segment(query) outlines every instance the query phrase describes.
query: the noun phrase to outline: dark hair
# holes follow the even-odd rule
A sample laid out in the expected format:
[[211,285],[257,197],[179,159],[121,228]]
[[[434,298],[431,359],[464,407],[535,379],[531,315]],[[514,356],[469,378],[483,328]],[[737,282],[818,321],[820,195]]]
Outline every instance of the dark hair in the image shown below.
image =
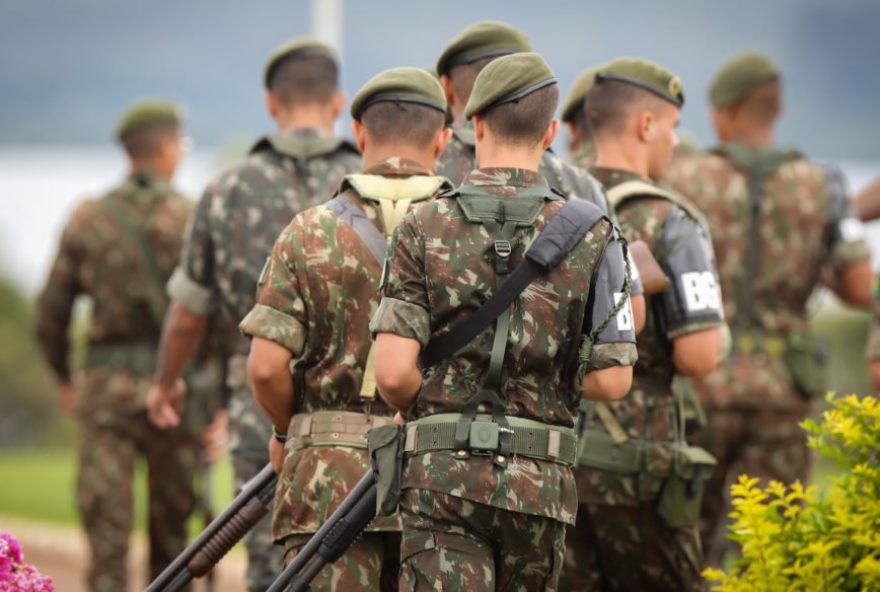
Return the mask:
[[487,126],[501,141],[522,145],[532,145],[540,141],[544,136],[554,116],[558,102],[559,94],[558,84],[552,84],[513,102],[505,103],[491,109],[483,114]]
[[380,143],[404,143],[422,148],[428,145],[446,124],[446,114],[436,109],[414,103],[384,101],[368,106],[361,116],[361,121],[371,138]]
[[323,103],[331,100],[338,88],[338,68],[334,60],[326,56],[305,56],[293,54],[280,62],[275,67],[268,85],[269,89],[278,99],[281,104],[288,107],[298,104]]
[[473,89],[475,80],[478,75],[485,67],[499,56],[489,56],[491,57],[482,58],[472,62],[455,66],[450,69],[448,73],[451,80],[451,84],[455,97],[463,103],[466,103]]
[[648,91],[626,82],[611,79],[598,82],[593,86],[587,96],[584,109],[590,133],[594,135],[601,131],[608,130],[614,132],[620,131],[624,125],[628,116],[637,110],[645,109],[654,111],[659,101],[663,100]]
[[592,135],[587,114],[585,99],[581,104],[572,114],[569,120],[569,122],[576,132],[580,142],[590,141]]
[[180,129],[179,125],[172,123],[156,123],[141,126],[120,138],[120,142],[130,158],[135,159],[149,158],[158,154],[163,141],[176,134]]

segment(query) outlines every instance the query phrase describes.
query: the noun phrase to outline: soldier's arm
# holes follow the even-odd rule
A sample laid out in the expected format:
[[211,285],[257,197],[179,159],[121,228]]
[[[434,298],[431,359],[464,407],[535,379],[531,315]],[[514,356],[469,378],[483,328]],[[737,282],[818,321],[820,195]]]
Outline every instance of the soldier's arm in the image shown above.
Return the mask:
[[860,192],[853,200],[853,207],[856,214],[861,220],[866,222],[880,218],[880,178],[876,179]]
[[581,353],[581,363],[579,370],[583,398],[593,400],[613,400],[623,397],[631,388],[632,368],[637,358],[633,313],[629,296],[623,291],[626,274],[622,244],[613,239],[605,248],[591,287],[593,307],[585,312],[584,341]]
[[705,225],[691,218],[683,210],[675,209],[664,223],[662,240],[664,249],[669,255],[661,263],[665,273],[671,280],[671,286],[661,295],[664,330],[672,342],[674,363],[678,374],[694,378],[703,378],[713,371],[720,361],[723,347],[723,308],[711,240]]
[[247,367],[248,375],[255,399],[279,433],[286,433],[294,408],[294,388],[292,376],[289,370],[289,364],[293,357],[291,352],[285,347],[271,340],[255,337],[252,341]]
[[375,368],[377,385],[384,400],[396,410],[404,415],[412,404],[421,386],[422,376],[417,364],[417,360],[421,347],[419,341],[390,333],[379,333],[376,338],[376,364]]
[[834,273],[828,285],[844,302],[856,306],[869,307],[871,302],[870,291],[872,276],[870,265],[870,256],[862,223],[855,215],[848,194],[846,183],[841,171],[835,167],[825,167],[825,181],[828,192],[830,208],[826,233],[828,240],[827,245],[828,261]]

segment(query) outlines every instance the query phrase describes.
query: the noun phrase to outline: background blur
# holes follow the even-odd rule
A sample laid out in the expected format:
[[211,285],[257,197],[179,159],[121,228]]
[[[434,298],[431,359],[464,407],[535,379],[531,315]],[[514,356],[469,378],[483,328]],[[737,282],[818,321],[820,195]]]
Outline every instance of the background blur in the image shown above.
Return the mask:
[[[195,198],[220,167],[240,156],[257,136],[273,128],[262,107],[262,69],[269,52],[288,38],[311,33],[338,44],[343,59],[342,84],[349,97],[378,70],[401,65],[431,67],[445,42],[467,24],[480,19],[505,20],[523,29],[555,70],[564,93],[581,70],[618,55],[644,56],[662,63],[681,75],[688,98],[681,127],[703,147],[712,144],[705,94],[711,76],[722,61],[741,50],[763,50],[779,63],[784,73],[786,112],[778,132],[781,143],[796,146],[814,159],[842,166],[854,192],[880,173],[880,52],[875,41],[880,30],[880,3],[876,0],[741,0],[734,2],[623,0],[613,3],[451,0],[429,2],[377,1],[323,2],[322,15],[307,0],[102,2],[97,0],[0,0],[0,413],[0,529],[21,520],[75,524],[72,489],[75,428],[55,412],[53,383],[39,359],[31,335],[32,300],[46,276],[63,224],[77,201],[99,194],[124,177],[124,159],[110,140],[119,114],[130,102],[150,96],[179,100],[189,111],[188,131],[197,144],[177,177],[179,187]],[[862,355],[867,315],[843,310],[826,294],[817,296],[815,326],[833,341],[833,382],[838,391],[867,392]],[[228,498],[229,474],[224,468],[215,480],[220,502]],[[880,226],[868,227],[876,261],[880,252]],[[348,117],[338,128],[348,134]]]

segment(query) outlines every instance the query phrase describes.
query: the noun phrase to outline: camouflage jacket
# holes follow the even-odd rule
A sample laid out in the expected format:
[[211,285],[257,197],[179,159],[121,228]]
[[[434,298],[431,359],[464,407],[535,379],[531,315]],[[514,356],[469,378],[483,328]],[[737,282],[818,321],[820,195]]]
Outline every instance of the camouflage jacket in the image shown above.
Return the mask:
[[596,157],[596,152],[594,144],[591,142],[583,142],[578,150],[570,155],[570,163],[574,166],[583,170],[588,171],[595,165]]
[[[378,306],[381,268],[356,232],[328,207],[321,205],[298,214],[280,236],[260,280],[256,306],[240,324],[244,334],[274,341],[294,353],[294,365],[304,367],[304,393],[296,392],[296,413],[332,410],[366,412],[365,403],[359,395],[372,338],[368,327],[370,318]],[[321,446],[288,451],[277,491],[273,529],[277,541],[291,534],[315,532],[370,467],[367,450],[336,446]],[[397,178],[431,174],[415,162],[394,158],[366,169],[365,174]],[[362,209],[381,233],[381,212],[377,203],[361,198],[352,187],[344,191],[346,197]],[[371,403],[370,414],[391,416],[391,411],[380,398]],[[396,528],[396,520],[380,519],[372,523],[372,530]]]
[[[187,219],[193,205],[169,185],[146,173],[134,174],[124,183],[101,198],[85,201],[76,208],[63,232],[58,252],[46,284],[37,302],[37,334],[48,361],[60,381],[70,380],[68,327],[75,298],[79,295],[88,295],[92,304],[92,315],[88,329],[90,373],[105,374],[122,371],[134,376],[114,381],[114,388],[84,389],[77,403],[81,414],[100,408],[126,412],[144,408],[144,392],[132,384],[136,377],[150,377],[154,369],[156,349],[167,300],[162,287],[178,261]],[[99,383],[110,383],[109,375]]]
[[[506,414],[563,426],[574,426],[581,390],[575,383],[578,373],[618,365],[632,365],[637,357],[631,329],[622,341],[605,341],[605,332],[599,337],[586,364],[578,360],[586,327],[608,313],[586,305],[594,271],[607,267],[611,251],[621,248],[617,242],[608,242],[614,230],[606,218],[597,223],[568,257],[546,277],[538,279],[524,290],[513,310],[505,357],[502,396],[507,402]],[[496,281],[490,235],[482,224],[469,222],[455,197],[441,197],[412,211],[399,226],[393,239],[388,278],[384,286],[383,299],[370,327],[376,332],[386,332],[417,340],[424,346],[434,337],[470,316],[494,291]],[[505,470],[494,467],[491,458],[473,456],[465,462],[455,459],[451,451],[436,451],[414,457],[405,465],[403,487],[437,491],[495,507],[574,523],[577,500],[571,470],[564,465],[516,456]],[[485,381],[495,329],[487,329],[452,357],[423,371],[422,387],[407,416],[410,420],[445,412],[461,412]],[[492,168],[473,171],[465,181],[489,195],[513,196],[523,188],[547,185],[545,179],[535,172],[519,169]],[[532,227],[518,227],[512,241],[511,270],[516,268],[529,244],[562,206],[562,201],[545,200]],[[612,301],[611,292],[619,287],[596,283],[597,301]],[[622,264],[614,271],[623,278]]]
[[[171,298],[195,314],[208,315],[221,305],[237,323],[254,307],[259,275],[278,236],[297,213],[325,201],[336,189],[344,175],[359,170],[360,158],[353,146],[342,140],[331,138],[316,129],[296,129],[264,137],[254,146],[245,160],[224,172],[206,188],[190,224],[180,265],[169,282],[168,289]],[[230,414],[233,424],[231,448],[236,449],[243,445],[264,454],[269,427],[249,395],[246,383],[244,358],[248,350],[248,341],[241,336],[235,348],[238,354],[230,363],[228,380],[233,391]]]
[[869,336],[866,348],[866,356],[869,361],[875,361],[880,360],[880,277],[875,275],[872,284],[872,291],[871,322],[869,332]]
[[[826,264],[837,270],[869,258],[861,224],[853,217],[841,176],[798,157],[780,165],[763,184],[759,203],[760,223],[757,234],[757,268],[750,273],[746,269],[750,239],[750,200],[747,176],[726,157],[713,151],[675,159],[667,175],[668,182],[695,202],[707,218],[712,230],[727,318],[736,335],[738,324],[756,333],[783,335],[806,330],[806,302],[820,280],[821,273]],[[760,354],[733,356],[727,364],[698,386],[704,399],[717,406],[774,407],[784,409],[801,404],[782,359]],[[751,282],[752,298],[747,311],[740,310],[740,296],[747,280]]]
[[[647,296],[647,316],[645,328],[638,336],[638,362],[635,367],[632,390],[624,398],[606,404],[630,439],[672,443],[676,438],[678,417],[671,387],[675,369],[672,357],[672,339],[723,325],[723,316],[710,234],[703,220],[684,198],[677,196],[684,208],[662,198],[645,196],[629,199],[615,206],[624,236],[629,241],[641,240],[645,242],[669,279],[670,286],[664,293]],[[582,467],[575,470],[581,502],[617,505],[636,505],[639,501],[656,495],[657,491],[645,489],[637,476]],[[650,180],[624,170],[593,168],[591,172],[608,190],[624,182],[634,180],[652,184]],[[587,428],[603,431],[607,430],[598,415],[593,414],[587,423]],[[707,273],[712,281],[702,282]]]

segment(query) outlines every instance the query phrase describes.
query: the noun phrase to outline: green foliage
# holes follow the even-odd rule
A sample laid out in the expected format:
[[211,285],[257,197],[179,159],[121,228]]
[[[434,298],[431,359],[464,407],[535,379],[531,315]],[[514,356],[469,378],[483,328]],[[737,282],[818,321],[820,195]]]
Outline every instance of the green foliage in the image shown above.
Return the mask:
[[821,424],[808,419],[801,426],[810,433],[809,443],[819,454],[832,460],[844,471],[833,479],[829,488],[820,494],[812,487],[805,489],[799,482],[787,487],[776,481],[764,488],[758,487],[758,479],[742,476],[732,488],[733,502],[731,537],[742,546],[742,556],[728,574],[719,569],[706,569],[704,576],[715,583],[712,589],[719,592],[846,591],[880,590],[880,469],[877,456],[880,449],[880,402],[874,397],[849,396],[840,398],[829,397],[830,409],[825,412]]

